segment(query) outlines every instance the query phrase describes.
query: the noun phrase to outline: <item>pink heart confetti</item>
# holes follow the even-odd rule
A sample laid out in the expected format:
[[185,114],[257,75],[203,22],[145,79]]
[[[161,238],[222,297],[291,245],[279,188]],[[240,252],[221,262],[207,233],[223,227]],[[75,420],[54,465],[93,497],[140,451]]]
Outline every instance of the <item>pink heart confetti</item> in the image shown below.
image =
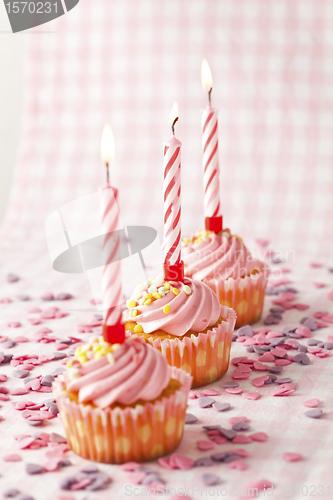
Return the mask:
[[134,472],[130,475],[128,476],[128,480],[133,484],[140,484],[147,474],[145,471],[141,471],[139,472]]
[[230,394],[237,395],[242,393],[244,389],[242,387],[239,387],[235,388],[228,388],[224,389]]
[[298,328],[297,328],[295,332],[299,335],[300,335],[305,338],[310,338],[312,337],[312,333],[310,329],[306,326],[302,326]]
[[283,455],[283,459],[288,462],[292,462],[302,460],[303,458],[303,456],[301,454],[297,453],[284,453]]
[[328,323],[333,323],[333,315],[326,315],[321,318],[323,322],[324,321]]
[[248,422],[248,418],[245,416],[241,416],[237,417],[232,417],[228,418],[228,420],[231,425],[235,424],[239,422]]
[[17,454],[9,454],[2,457],[2,460],[6,462],[17,462],[22,460],[21,456]]
[[318,282],[314,282],[313,285],[317,288],[322,288],[328,286],[324,283]]
[[310,399],[303,402],[303,405],[310,408],[316,408],[319,404],[319,399],[315,398],[311,399]]
[[319,311],[315,312],[313,316],[315,317],[313,318],[320,319],[324,316],[328,315],[330,313],[326,311],[322,312],[324,311]]
[[280,332],[270,331],[267,333],[267,337],[268,339],[281,337],[281,333]]
[[267,440],[268,437],[266,433],[262,432],[257,432],[250,435],[250,436],[253,441],[263,442]]
[[277,357],[282,358],[286,355],[287,355],[287,351],[285,349],[277,347],[278,348],[275,348],[270,351],[273,355]]
[[202,394],[205,396],[214,396],[219,395],[219,392],[213,389],[206,389],[202,391]]
[[28,390],[27,389],[18,387],[19,388],[13,388],[10,392],[11,395],[15,396],[24,395],[28,394]]
[[191,458],[174,453],[170,458],[170,465],[174,468],[178,468],[181,470],[188,470],[192,467],[193,467],[195,462]]
[[259,356],[258,359],[259,362],[271,362],[275,360],[275,358],[273,354],[269,352],[265,352],[264,354]]
[[263,377],[258,377],[254,379],[251,381],[254,386],[257,387],[262,387],[269,378],[269,376],[261,376]]
[[232,443],[237,444],[248,444],[252,442],[252,440],[250,437],[243,434],[238,434],[232,439]]
[[227,440],[224,436],[216,435],[211,437],[210,436],[211,441],[212,441],[217,444],[224,444]]
[[288,359],[278,359],[275,361],[275,365],[278,366],[286,366],[290,364],[291,364],[292,361]]
[[259,392],[245,392],[241,395],[246,399],[251,400],[256,400],[260,398],[261,396]]
[[232,454],[238,455],[243,458],[246,458],[250,456],[250,453],[246,450],[241,448],[237,448],[232,450]]
[[270,367],[269,366],[257,361],[255,361],[253,366],[255,370],[260,371],[268,371],[266,370]]
[[327,298],[332,301],[333,301],[333,290],[331,291],[327,294]]
[[235,357],[237,358],[233,358],[231,361],[231,364],[236,365],[237,365],[241,362],[248,359],[246,358],[248,357]]
[[298,310],[302,311],[308,309],[309,309],[310,306],[306,304],[296,303],[294,303],[293,306],[295,308]]
[[140,464],[137,462],[131,461],[133,462],[125,462],[124,464],[120,465],[120,469],[124,470],[122,471],[132,472],[136,470],[141,468],[141,464]]
[[201,451],[205,451],[213,449],[215,446],[214,442],[205,440],[198,440],[197,443],[197,448]]

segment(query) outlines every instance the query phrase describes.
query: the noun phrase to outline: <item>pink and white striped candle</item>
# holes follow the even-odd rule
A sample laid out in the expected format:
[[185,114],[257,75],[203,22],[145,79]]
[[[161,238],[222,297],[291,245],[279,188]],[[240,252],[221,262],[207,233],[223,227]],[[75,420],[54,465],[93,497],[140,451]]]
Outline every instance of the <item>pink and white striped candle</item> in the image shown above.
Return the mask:
[[174,126],[178,118],[178,106],[175,102],[171,114],[171,119],[173,135],[168,141],[164,143],[164,160],[163,164],[164,170],[164,181],[163,185],[164,199],[164,240],[163,244],[164,258],[165,265],[170,266],[174,266],[180,263],[181,243],[181,149],[182,143],[175,137],[174,130]]
[[122,321],[122,304],[123,300],[121,274],[120,235],[121,224],[117,201],[117,190],[109,185],[109,164],[113,161],[114,153],[114,144],[112,132],[110,127],[106,125],[103,132],[102,141],[102,161],[106,165],[107,177],[106,184],[102,190],[101,194],[102,198],[102,232],[105,236],[103,244],[102,257],[103,255],[103,279],[102,283],[103,293],[103,308],[105,312],[103,328],[103,335],[105,340],[111,343],[120,343],[124,341],[125,337],[125,330]]
[[203,173],[204,195],[204,211],[206,219],[206,227],[208,218],[221,218],[220,213],[220,196],[219,173],[218,142],[218,109],[211,107],[211,93],[213,84],[210,69],[206,60],[203,60],[201,73],[203,89],[208,92],[209,101],[208,106],[202,111],[202,137],[203,159]]

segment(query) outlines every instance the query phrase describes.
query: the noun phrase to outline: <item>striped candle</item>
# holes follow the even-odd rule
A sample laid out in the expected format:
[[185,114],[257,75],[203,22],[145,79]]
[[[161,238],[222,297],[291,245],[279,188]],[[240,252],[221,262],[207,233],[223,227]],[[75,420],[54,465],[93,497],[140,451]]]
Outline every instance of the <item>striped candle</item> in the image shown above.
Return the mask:
[[102,201],[102,233],[104,237],[102,253],[103,263],[103,275],[102,279],[103,297],[103,308],[105,312],[103,328],[103,336],[105,340],[111,343],[120,343],[124,341],[125,337],[125,330],[122,321],[122,304],[123,300],[121,274],[120,235],[121,224],[117,200],[117,190],[109,185],[109,164],[113,161],[114,155],[114,144],[112,130],[107,124],[103,131],[101,151],[102,160],[106,167],[107,177],[106,184],[101,193]]
[[202,137],[203,159],[203,174],[204,196],[204,205],[205,223],[206,229],[218,233],[222,231],[223,221],[220,212],[220,197],[219,174],[218,143],[218,113],[217,109],[211,106],[211,95],[213,84],[211,72],[207,61],[203,60],[201,73],[203,89],[208,92],[208,106],[202,111]]
[[105,312],[105,317],[104,321],[106,325],[114,325],[121,322],[122,310],[121,304],[123,300],[122,292],[121,273],[120,244],[120,221],[117,200],[117,190],[107,185],[102,191],[102,232],[105,236],[103,244],[103,308]]
[[205,217],[216,217],[220,215],[219,169],[218,148],[218,113],[217,109],[211,106],[211,93],[213,86],[212,75],[207,61],[203,60],[202,65],[201,74],[203,90],[208,92],[209,103],[202,113],[202,137],[203,159],[203,173],[204,195],[204,209]]
[[204,194],[204,212],[206,217],[215,217],[220,215],[220,198],[219,175],[218,144],[218,109],[208,106],[203,110],[202,117],[202,136],[203,158],[203,172]]
[[163,185],[164,197],[164,241],[163,245],[164,255],[164,262],[166,265],[173,266],[180,263],[181,243],[181,146],[181,142],[174,136],[174,126],[178,118],[178,106],[175,102],[172,113],[172,127],[173,135],[168,141],[164,143],[164,160],[163,164],[164,170],[164,181]]

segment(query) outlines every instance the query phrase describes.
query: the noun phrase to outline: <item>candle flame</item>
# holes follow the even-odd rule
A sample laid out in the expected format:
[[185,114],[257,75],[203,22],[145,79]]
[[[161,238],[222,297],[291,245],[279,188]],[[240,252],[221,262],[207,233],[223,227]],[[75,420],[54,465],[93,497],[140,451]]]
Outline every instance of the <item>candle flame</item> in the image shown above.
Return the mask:
[[179,113],[178,106],[177,102],[174,102],[170,116],[170,120],[171,126],[174,122],[176,118],[177,120],[179,117]]
[[103,163],[106,164],[110,164],[114,159],[115,153],[115,149],[114,138],[112,130],[109,124],[105,124],[102,135],[101,144],[101,158]]
[[202,87],[205,92],[209,92],[210,90],[213,86],[213,81],[211,71],[206,59],[203,59],[202,63],[201,72]]

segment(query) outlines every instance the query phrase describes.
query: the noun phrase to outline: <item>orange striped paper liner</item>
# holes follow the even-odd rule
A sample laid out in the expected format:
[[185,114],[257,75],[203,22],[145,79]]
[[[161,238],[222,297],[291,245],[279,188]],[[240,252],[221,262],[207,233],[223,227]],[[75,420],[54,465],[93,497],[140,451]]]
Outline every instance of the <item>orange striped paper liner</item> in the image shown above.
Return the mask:
[[228,370],[232,337],[236,319],[235,310],[221,305],[221,315],[224,320],[215,328],[204,333],[200,333],[189,337],[176,337],[173,339],[164,339],[153,337],[146,337],[146,341],[156,348],[160,350],[167,359],[168,364],[184,370],[193,377],[192,388],[203,386],[211,383],[221,378]]
[[136,461],[140,462],[155,459],[173,451],[178,447],[183,435],[188,394],[191,386],[191,377],[182,370],[171,367],[171,377],[179,381],[182,385],[175,393],[161,400],[123,409],[119,407],[103,409],[71,401],[66,390],[64,378],[61,374],[53,384],[53,388],[62,421],[64,426],[69,447],[77,454],[87,459],[99,462],[120,464],[129,461]]

